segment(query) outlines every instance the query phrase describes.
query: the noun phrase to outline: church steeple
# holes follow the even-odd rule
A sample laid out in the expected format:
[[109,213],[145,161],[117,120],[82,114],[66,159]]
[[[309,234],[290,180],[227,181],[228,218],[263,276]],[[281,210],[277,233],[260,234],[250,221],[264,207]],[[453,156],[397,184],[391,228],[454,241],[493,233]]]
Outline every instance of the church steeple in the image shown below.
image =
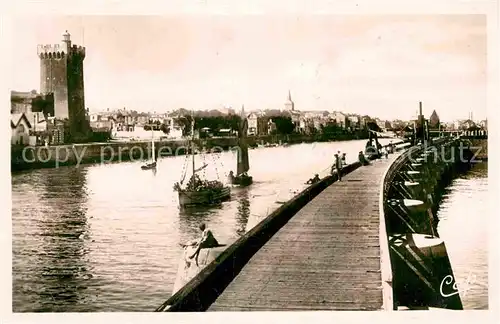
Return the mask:
[[287,99],[285,103],[285,110],[289,111],[293,111],[294,109],[294,103],[291,98],[291,94],[290,90],[289,90]]

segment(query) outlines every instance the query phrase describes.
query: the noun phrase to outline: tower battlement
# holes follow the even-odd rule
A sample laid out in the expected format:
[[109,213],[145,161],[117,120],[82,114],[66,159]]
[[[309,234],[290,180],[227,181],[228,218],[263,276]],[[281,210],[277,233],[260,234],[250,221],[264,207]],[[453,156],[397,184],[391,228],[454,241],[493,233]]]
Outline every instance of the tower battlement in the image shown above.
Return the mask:
[[[47,45],[38,45],[37,52],[38,56],[42,59],[49,59],[62,58],[68,54],[65,50],[65,45],[57,44],[49,44]],[[85,47],[74,45],[70,49],[70,55],[77,55],[85,57],[86,49]]]
[[68,53],[63,52],[65,49],[63,45],[57,44],[50,44],[44,45],[40,44],[37,48],[37,53],[40,58],[48,58],[48,57],[50,53],[51,58],[54,57],[54,58],[58,56],[59,53],[59,57],[63,56]]
[[74,55],[78,55],[84,57],[85,57],[86,52],[86,48],[81,46],[73,45],[72,44],[71,50],[71,54]]

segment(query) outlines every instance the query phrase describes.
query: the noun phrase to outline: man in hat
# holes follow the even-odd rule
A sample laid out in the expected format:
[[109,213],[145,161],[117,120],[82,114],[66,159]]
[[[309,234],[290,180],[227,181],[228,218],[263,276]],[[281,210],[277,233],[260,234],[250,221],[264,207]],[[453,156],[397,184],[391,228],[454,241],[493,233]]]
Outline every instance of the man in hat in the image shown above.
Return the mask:
[[334,155],[335,158],[334,165],[332,165],[331,172],[332,175],[335,169],[337,172],[338,180],[341,181],[341,175],[342,163],[341,158],[338,153]]

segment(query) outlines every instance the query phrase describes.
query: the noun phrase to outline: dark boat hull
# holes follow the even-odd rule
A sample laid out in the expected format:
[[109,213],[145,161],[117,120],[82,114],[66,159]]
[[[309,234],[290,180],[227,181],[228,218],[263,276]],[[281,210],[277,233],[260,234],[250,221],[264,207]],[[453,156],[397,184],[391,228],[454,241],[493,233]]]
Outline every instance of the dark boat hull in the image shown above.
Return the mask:
[[213,190],[191,191],[179,191],[178,194],[179,202],[180,206],[208,205],[215,204],[230,198],[230,187],[225,187],[220,190],[215,191]]
[[152,162],[154,163],[150,163],[142,166],[141,167],[142,170],[146,170],[155,169],[157,164],[155,163],[157,162]]
[[232,184],[235,185],[244,186],[248,186],[252,184],[253,182],[253,177],[249,176],[245,177],[241,177],[237,176],[232,180]]

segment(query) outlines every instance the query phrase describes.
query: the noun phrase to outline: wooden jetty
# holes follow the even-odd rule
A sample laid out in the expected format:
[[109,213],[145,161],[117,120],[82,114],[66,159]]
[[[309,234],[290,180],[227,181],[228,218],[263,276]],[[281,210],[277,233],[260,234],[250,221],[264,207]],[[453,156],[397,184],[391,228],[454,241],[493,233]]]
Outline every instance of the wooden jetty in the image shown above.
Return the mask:
[[392,154],[389,158],[372,161],[371,165],[362,167],[347,175],[324,190],[287,222],[250,260],[210,307],[209,311],[329,310],[383,310],[384,302],[381,257],[381,233],[385,233],[385,223],[380,218],[380,190],[385,171],[399,154]]

